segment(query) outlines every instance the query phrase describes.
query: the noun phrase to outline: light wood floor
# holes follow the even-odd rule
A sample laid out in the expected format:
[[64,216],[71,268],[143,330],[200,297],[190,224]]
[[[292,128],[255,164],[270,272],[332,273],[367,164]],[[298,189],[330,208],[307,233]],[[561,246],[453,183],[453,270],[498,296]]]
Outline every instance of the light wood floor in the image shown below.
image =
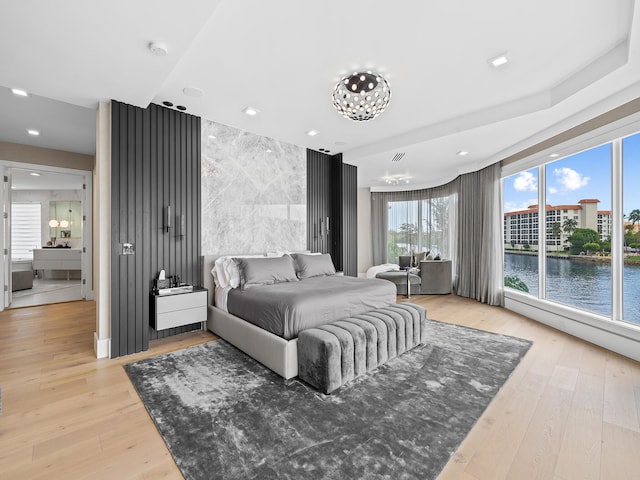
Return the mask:
[[[122,364],[216,338],[208,332],[194,332],[154,342],[149,351],[113,360],[96,360],[93,353],[93,333],[95,329],[95,305],[92,301],[10,310],[0,313],[0,384],[2,388],[2,414],[0,418],[0,479],[178,479],[182,478],[154,425],[123,370]],[[586,479],[619,480],[640,478],[640,367],[638,363],[579,340],[505,310],[450,295],[446,296],[415,296],[410,300],[426,306],[430,318],[534,340],[534,345],[449,462],[439,478],[460,480],[539,479],[563,480]]]

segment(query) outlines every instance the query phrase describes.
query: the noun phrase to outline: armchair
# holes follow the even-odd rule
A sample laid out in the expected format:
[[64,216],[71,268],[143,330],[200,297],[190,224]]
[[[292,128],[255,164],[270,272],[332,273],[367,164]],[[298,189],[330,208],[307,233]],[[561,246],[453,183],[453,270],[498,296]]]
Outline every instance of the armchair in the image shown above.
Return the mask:
[[419,263],[421,281],[420,288],[420,294],[450,294],[452,287],[452,260],[426,260]]

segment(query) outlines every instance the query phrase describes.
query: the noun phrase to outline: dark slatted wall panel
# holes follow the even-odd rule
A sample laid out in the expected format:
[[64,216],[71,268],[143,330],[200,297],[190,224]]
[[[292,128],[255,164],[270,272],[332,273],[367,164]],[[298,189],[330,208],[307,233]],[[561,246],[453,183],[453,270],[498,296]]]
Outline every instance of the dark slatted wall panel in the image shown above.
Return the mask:
[[344,271],[346,275],[357,276],[357,167],[343,164],[341,153],[333,156],[312,150],[307,150],[307,245],[310,250],[331,254],[336,269]]
[[307,150],[307,248],[315,252],[332,253],[331,248],[330,234],[332,226],[330,221],[327,229],[327,218],[331,218],[331,197],[329,193],[332,187],[332,163],[331,156],[312,150]]
[[342,154],[338,154],[330,157],[332,165],[331,178],[332,176],[331,187],[327,193],[331,200],[331,228],[330,235],[332,243],[331,250],[333,260],[335,266],[338,271],[344,271],[343,260],[343,251],[341,247],[343,240],[343,217],[342,190],[341,186],[343,182]]
[[[116,357],[148,349],[149,340],[172,335],[199,328],[200,323],[157,332],[149,326],[150,296],[153,280],[162,268],[169,274],[178,274],[184,282],[196,285],[200,283],[200,184],[200,118],[154,105],[144,109],[112,101],[112,233],[111,356]],[[164,229],[164,212],[167,205],[171,206],[171,230],[167,233]],[[135,243],[135,255],[122,255],[122,243]],[[182,237],[179,231],[179,217],[185,215],[186,229]]]
[[342,265],[345,275],[353,276],[357,276],[357,172],[357,167],[343,163],[342,168],[342,202],[343,206],[342,211],[342,250],[343,254]]

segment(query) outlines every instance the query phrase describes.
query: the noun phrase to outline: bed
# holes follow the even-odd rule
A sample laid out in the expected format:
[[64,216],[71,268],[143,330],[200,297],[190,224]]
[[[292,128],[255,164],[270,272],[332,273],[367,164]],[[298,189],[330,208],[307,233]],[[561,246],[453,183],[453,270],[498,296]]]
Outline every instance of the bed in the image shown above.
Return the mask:
[[[287,379],[298,376],[297,333],[301,330],[396,303],[396,291],[393,283],[377,279],[360,279],[329,274],[324,278],[311,277],[306,278],[303,272],[301,281],[283,281],[265,285],[258,284],[253,288],[217,288],[211,273],[213,265],[221,256],[202,256],[203,285],[209,290],[207,328],[283,377]],[[216,307],[215,297],[219,305],[224,303],[222,292],[227,295],[225,309]],[[288,316],[288,324],[278,316]],[[265,304],[260,302],[270,298],[272,303]],[[260,262],[246,261],[253,264]]]

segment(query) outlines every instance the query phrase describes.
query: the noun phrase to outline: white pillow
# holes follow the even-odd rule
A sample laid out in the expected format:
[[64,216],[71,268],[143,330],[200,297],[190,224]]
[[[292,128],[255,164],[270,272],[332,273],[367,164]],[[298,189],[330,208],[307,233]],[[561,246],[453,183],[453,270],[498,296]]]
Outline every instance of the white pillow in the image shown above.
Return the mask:
[[227,275],[224,269],[223,265],[225,257],[220,257],[214,262],[214,266],[211,271],[216,285],[221,288],[225,288],[229,286],[229,280]]
[[237,266],[233,260],[233,258],[259,258],[265,256],[261,254],[257,254],[255,255],[245,255],[223,256],[219,257],[214,263],[214,266],[212,270],[212,274],[217,286],[221,288],[231,287],[232,288],[237,288],[240,284],[240,274]]

